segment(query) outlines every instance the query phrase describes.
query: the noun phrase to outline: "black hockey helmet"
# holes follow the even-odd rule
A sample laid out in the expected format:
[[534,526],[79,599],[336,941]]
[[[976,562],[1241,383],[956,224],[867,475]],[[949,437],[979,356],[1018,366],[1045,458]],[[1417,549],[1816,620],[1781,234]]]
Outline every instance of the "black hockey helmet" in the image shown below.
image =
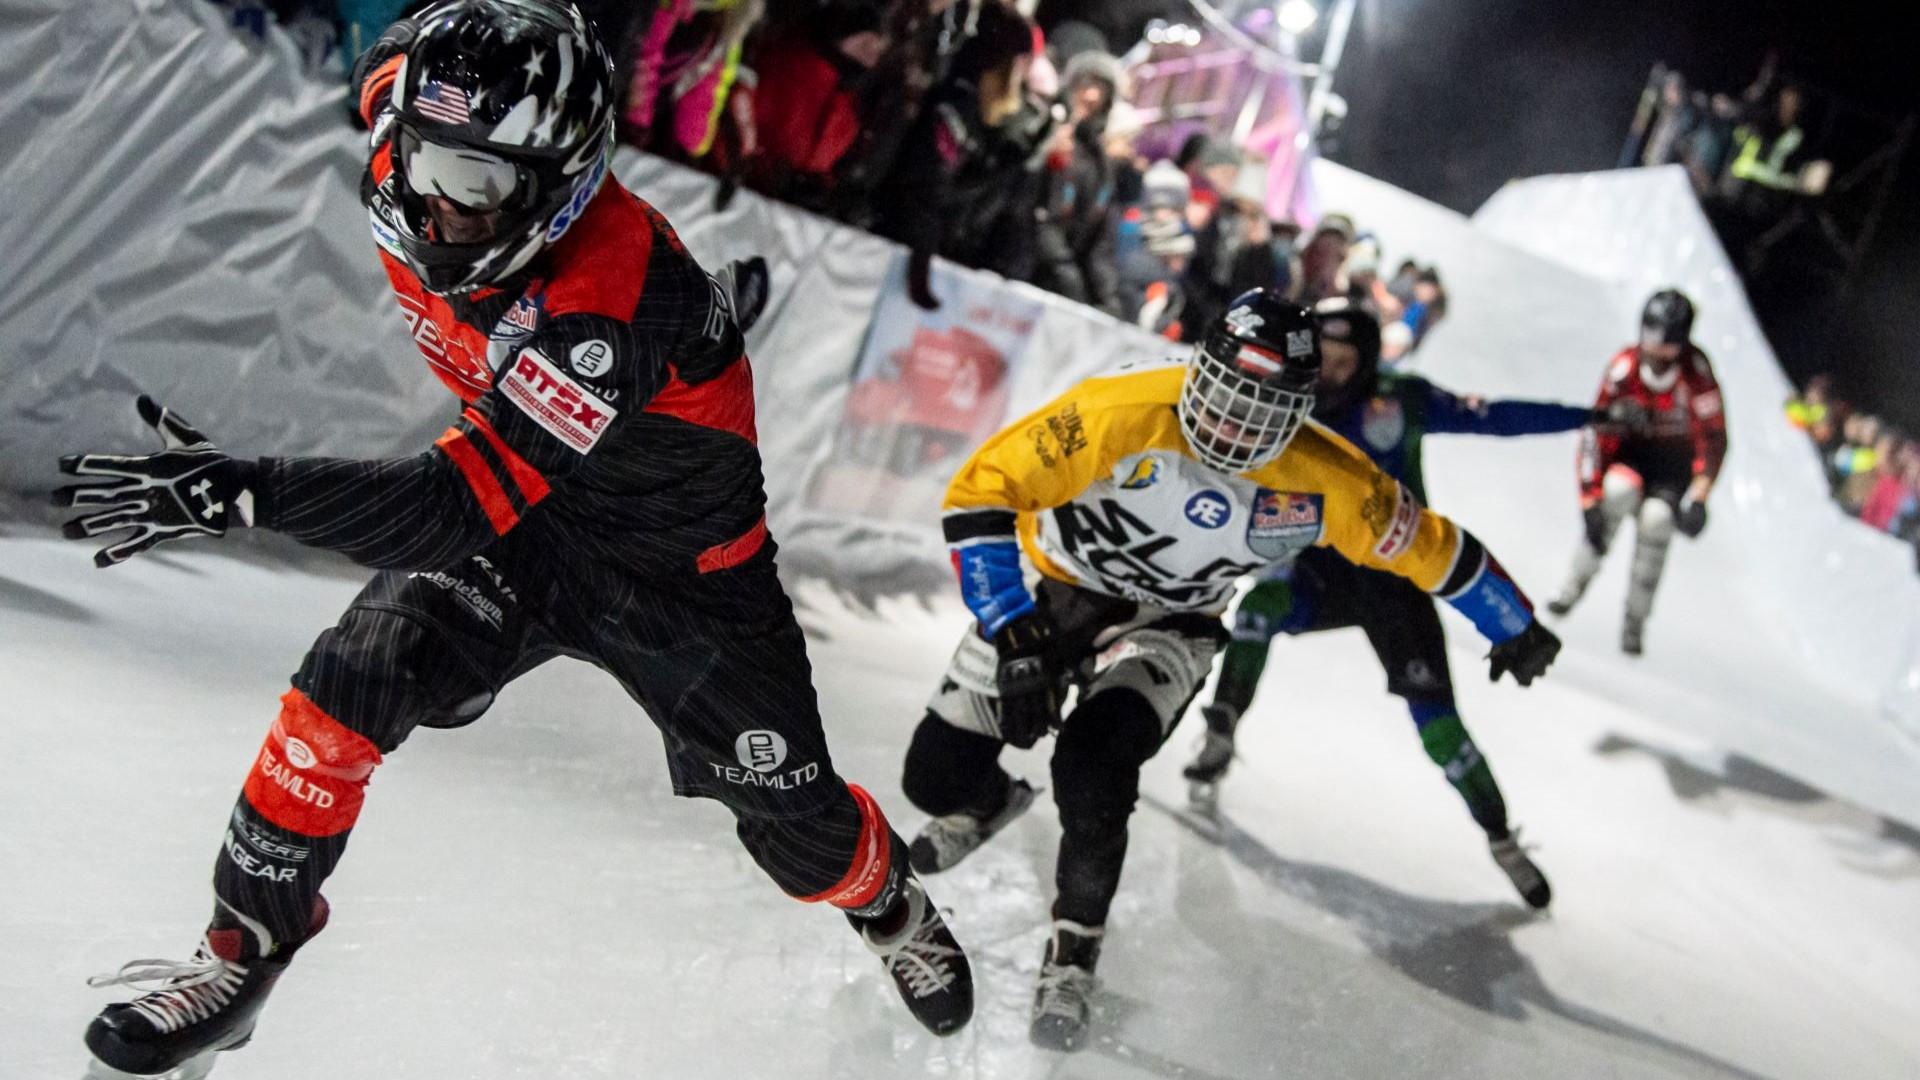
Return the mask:
[[1378,382],[1378,367],[1381,351],[1381,325],[1373,312],[1346,296],[1335,296],[1320,301],[1311,311],[1323,350],[1327,341],[1351,345],[1358,354],[1357,367],[1345,382],[1337,386],[1331,385],[1323,378],[1317,386],[1314,416],[1323,419],[1333,417],[1375,392]]
[[1694,305],[1685,294],[1674,288],[1665,288],[1653,294],[1644,307],[1641,322],[1641,344],[1645,347],[1664,345],[1685,345],[1690,342],[1695,313]]
[[[443,0],[423,6],[412,16],[420,28],[407,48],[392,89],[393,125],[389,140],[400,255],[430,292],[462,293],[509,278],[577,221],[605,177],[613,149],[614,88],[613,63],[591,24],[567,0]],[[471,236],[442,236],[426,200],[444,198],[484,225]]]
[[1209,326],[1190,359],[1179,402],[1179,416],[1188,444],[1200,462],[1224,472],[1239,473],[1260,467],[1279,457],[1312,409],[1321,358],[1313,320],[1307,310],[1268,290],[1253,290],[1235,299],[1224,313]]

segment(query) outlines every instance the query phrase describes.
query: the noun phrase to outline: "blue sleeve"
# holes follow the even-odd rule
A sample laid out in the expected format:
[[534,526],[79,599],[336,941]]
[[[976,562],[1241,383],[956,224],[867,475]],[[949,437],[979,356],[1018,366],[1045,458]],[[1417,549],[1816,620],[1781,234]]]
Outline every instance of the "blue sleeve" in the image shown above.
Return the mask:
[[1426,430],[1430,433],[1451,433],[1508,436],[1553,433],[1579,429],[1590,423],[1592,408],[1531,401],[1485,401],[1472,397],[1461,397],[1434,386],[1428,386]]
[[1436,592],[1447,603],[1469,619],[1486,639],[1495,644],[1509,640],[1524,631],[1534,620],[1532,605],[1504,569],[1476,538],[1462,530],[1460,551],[1453,570]]
[[1016,533],[1016,516],[1012,511],[989,509],[953,511],[944,516],[943,527],[965,604],[976,617],[985,635],[991,638],[1013,620],[1035,610],[1034,599],[1026,587]]

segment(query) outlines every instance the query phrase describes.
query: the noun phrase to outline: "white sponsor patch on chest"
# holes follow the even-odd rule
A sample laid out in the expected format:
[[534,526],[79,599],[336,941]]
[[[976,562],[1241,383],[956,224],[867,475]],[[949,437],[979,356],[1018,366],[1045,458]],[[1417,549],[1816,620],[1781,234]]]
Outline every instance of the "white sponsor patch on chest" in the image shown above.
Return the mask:
[[538,349],[526,348],[499,375],[499,389],[508,399],[548,432],[579,453],[585,454],[596,444],[618,414],[618,410],[582,388],[558,368]]

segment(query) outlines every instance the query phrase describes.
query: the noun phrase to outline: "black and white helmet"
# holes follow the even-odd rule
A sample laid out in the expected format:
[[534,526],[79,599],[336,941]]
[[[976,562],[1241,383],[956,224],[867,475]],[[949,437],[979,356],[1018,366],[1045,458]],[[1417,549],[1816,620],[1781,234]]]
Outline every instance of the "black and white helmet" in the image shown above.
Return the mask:
[[1641,344],[1649,348],[1662,345],[1684,345],[1690,342],[1695,313],[1694,305],[1685,294],[1674,288],[1665,288],[1653,294],[1644,306],[1641,323]]
[[1201,462],[1224,473],[1240,473],[1263,466],[1279,457],[1311,411],[1321,361],[1316,330],[1308,310],[1266,290],[1254,290],[1236,298],[1195,347],[1184,381],[1179,406],[1180,421],[1189,446]]
[[[613,148],[614,122],[613,65],[603,43],[577,8],[563,0],[441,0],[411,17],[418,29],[395,76],[391,97],[389,213],[383,220],[398,235],[382,238],[435,294],[461,294],[511,277],[576,222],[605,179]],[[455,239],[439,236],[427,203],[429,196],[448,200],[488,224],[480,235]],[[375,230],[384,222],[376,209]]]

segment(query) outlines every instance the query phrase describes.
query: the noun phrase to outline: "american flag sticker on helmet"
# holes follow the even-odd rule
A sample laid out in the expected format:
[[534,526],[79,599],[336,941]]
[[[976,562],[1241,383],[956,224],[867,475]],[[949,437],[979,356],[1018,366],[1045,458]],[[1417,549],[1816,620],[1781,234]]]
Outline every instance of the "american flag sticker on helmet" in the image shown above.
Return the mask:
[[415,98],[415,109],[422,115],[446,124],[467,124],[471,116],[468,97],[462,89],[433,79],[423,86]]

